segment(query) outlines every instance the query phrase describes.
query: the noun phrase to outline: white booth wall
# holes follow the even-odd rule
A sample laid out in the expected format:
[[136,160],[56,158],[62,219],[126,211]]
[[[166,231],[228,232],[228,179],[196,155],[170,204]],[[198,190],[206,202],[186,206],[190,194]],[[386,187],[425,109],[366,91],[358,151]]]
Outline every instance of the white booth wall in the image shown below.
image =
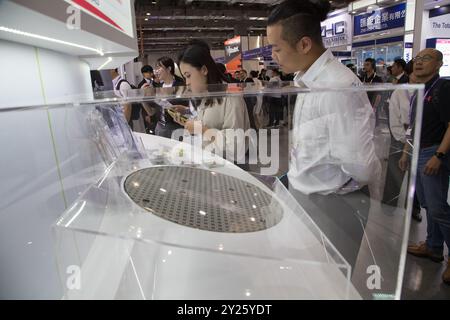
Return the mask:
[[7,107],[15,106],[42,105],[68,99],[71,95],[92,94],[89,65],[77,57],[32,46],[0,40],[0,70],[2,70],[0,104],[0,145],[1,149],[0,166],[0,250],[1,254],[0,291],[0,299],[59,299],[62,295],[61,285],[57,273],[54,254],[54,240],[52,236],[51,227],[70,202],[74,201],[83,188],[76,179],[76,173],[88,163],[94,165],[98,163],[88,152],[84,153],[80,150],[87,150],[82,139],[77,143],[73,143],[75,137],[82,137],[87,132],[82,119],[78,119],[74,110],[46,110],[39,108],[31,108],[32,111],[5,112]]
[[1,84],[2,92],[0,96],[0,108],[15,106],[39,105],[47,103],[52,103],[67,100],[70,96],[82,94],[92,94],[92,92],[89,64],[77,57],[42,48],[1,40],[0,41],[0,69],[3,75],[0,80]]

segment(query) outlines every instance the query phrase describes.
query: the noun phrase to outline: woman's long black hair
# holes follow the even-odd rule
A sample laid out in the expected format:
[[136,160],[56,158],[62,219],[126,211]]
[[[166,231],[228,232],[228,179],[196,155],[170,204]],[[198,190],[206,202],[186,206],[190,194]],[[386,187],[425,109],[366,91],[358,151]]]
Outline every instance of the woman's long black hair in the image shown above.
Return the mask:
[[[191,44],[183,50],[179,56],[178,61],[178,65],[181,65],[182,62],[190,65],[198,70],[199,70],[204,66],[208,69],[207,79],[207,85],[217,85],[230,82],[224,73],[220,71],[211,55],[209,50],[204,46],[197,44]],[[214,99],[208,98],[205,102],[205,106],[212,106]],[[214,86],[218,88],[210,88],[210,91],[215,89],[218,90],[223,90],[222,86]],[[222,98],[214,98],[218,103],[222,103]]]

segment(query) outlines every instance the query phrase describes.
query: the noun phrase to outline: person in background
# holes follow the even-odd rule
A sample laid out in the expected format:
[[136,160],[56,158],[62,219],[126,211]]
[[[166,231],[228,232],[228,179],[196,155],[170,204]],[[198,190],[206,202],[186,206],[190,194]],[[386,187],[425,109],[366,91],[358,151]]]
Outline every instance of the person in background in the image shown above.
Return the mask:
[[238,82],[240,83],[241,82],[241,78],[240,73],[242,71],[238,70],[234,72],[234,79]]
[[254,70],[253,69],[250,73],[249,79],[253,80],[252,81],[252,82],[256,82],[254,80],[258,78],[258,72]]
[[271,79],[266,75],[267,71],[266,69],[262,69],[259,74],[258,79],[262,81],[268,81]]
[[169,87],[184,86],[184,80],[176,75],[175,74],[175,64],[173,60],[169,57],[162,57],[157,60],[155,70],[155,76],[159,79],[161,87]]
[[397,84],[405,84],[409,82],[408,76],[405,71],[406,66],[406,62],[402,59],[396,59],[391,67],[391,70],[392,76],[396,78],[394,78],[392,83]]
[[364,74],[362,78],[360,79],[364,84],[381,83],[383,82],[381,78],[376,73],[376,64],[375,59],[371,58],[367,58],[364,63],[363,68]]
[[[376,64],[375,59],[371,58],[367,58],[364,63],[363,68],[364,73],[363,77],[359,79],[365,84],[371,85],[377,83],[381,83],[383,82],[381,77],[377,75],[376,70]],[[373,109],[376,115],[376,123],[378,123],[382,112],[386,110],[382,109],[383,106],[382,99],[383,93],[381,92],[371,91],[366,93],[371,103]]]
[[[282,96],[281,94],[269,94],[269,126],[276,126],[280,125],[280,121],[283,117],[283,113]],[[272,71],[272,77],[269,81],[269,87],[278,88],[280,87],[282,82],[281,77],[281,73],[277,68]]]
[[[450,96],[450,81],[439,77],[439,71],[443,64],[443,53],[435,49],[428,48],[419,52],[414,59],[414,73],[417,82],[425,84],[425,92],[423,102],[423,111],[416,183],[416,189],[420,204],[426,210],[427,220],[427,236],[424,242],[408,246],[408,253],[420,257],[427,258],[435,262],[442,262],[444,258],[444,242],[450,250],[450,207],[448,203],[448,199],[450,168],[450,159],[448,154],[450,150],[450,110],[449,106]],[[412,109],[410,121],[411,137],[414,130],[417,95],[413,95],[411,102]],[[404,152],[398,166],[403,170],[408,169],[409,145],[405,144]],[[445,284],[450,285],[450,260],[448,260],[446,269],[442,275],[442,280]]]
[[[413,93],[407,90],[401,89],[396,89],[393,92],[389,100],[389,126],[391,134],[391,142],[384,193],[382,202],[392,206],[397,206],[397,202],[404,176],[404,172],[397,166],[402,155],[403,146],[406,142],[406,131],[409,125],[409,119],[410,103]],[[421,209],[416,193],[414,199],[412,215],[413,219],[419,222],[422,222]],[[414,74],[410,74],[409,81],[411,84],[416,83]]]
[[385,82],[388,83],[393,83],[395,78],[392,74],[392,66],[388,66],[386,69],[386,77]]
[[[203,145],[213,147],[220,155],[225,157],[229,160],[241,163],[245,162],[247,147],[245,140],[241,141],[237,138],[237,152],[234,152],[236,144],[235,139],[235,130],[240,129],[247,131],[250,127],[249,118],[245,102],[242,96],[230,96],[228,97],[210,97],[197,100],[194,105],[197,115],[194,119],[189,120],[185,122],[179,121],[189,133],[194,134],[194,127],[200,127],[203,134],[210,129],[215,129],[218,134],[219,141],[203,135]],[[191,45],[183,50],[179,57],[179,65],[183,75],[186,80],[186,84],[194,94],[207,92],[211,89],[211,85],[225,84],[227,80],[224,76],[218,69],[209,51],[201,46],[195,45]],[[181,108],[180,113],[188,112],[188,108]]]
[[[141,72],[144,79],[138,84],[138,89],[143,89],[149,87],[155,87],[154,78],[154,73],[153,68],[149,65],[145,65],[141,68]],[[154,132],[157,121],[156,117],[152,114],[150,108],[149,110],[145,104],[143,104],[144,108],[142,108],[141,113],[142,118],[144,119],[145,129],[146,133]]]
[[153,68],[149,65],[144,65],[141,69],[141,74],[142,72],[143,79],[138,85],[138,89],[144,88],[149,86],[153,86],[154,77],[154,73]]
[[[138,132],[146,132],[145,127],[144,120],[141,113],[142,108],[141,104],[135,103],[127,103],[123,105],[123,111],[125,118],[129,125],[132,130]],[[123,98],[127,97],[127,91],[130,90],[135,89],[127,80],[120,75],[117,68],[110,71],[115,95],[119,97]]]
[[321,22],[325,20],[331,8],[328,0],[287,0],[278,5],[271,13],[268,19],[267,33],[268,41],[272,48],[272,55],[274,59],[286,73],[296,73],[294,84],[299,87],[318,89],[312,94],[298,94],[294,111],[289,170],[287,177],[291,192],[306,212],[314,213],[311,217],[321,230],[327,230],[326,235],[351,265],[355,265],[364,237],[364,220],[360,218],[368,216],[370,201],[367,196],[369,183],[371,196],[373,191],[375,200],[379,197],[379,189],[371,187],[378,182],[381,171],[381,165],[375,153],[373,137],[374,127],[373,114],[366,92],[320,92],[320,89],[342,86],[349,87],[360,83],[359,79],[347,68],[334,57],[330,49],[324,47],[321,35]]
[[[183,79],[175,75],[175,64],[173,60],[169,57],[162,57],[157,60],[155,68],[155,74],[160,83],[159,86],[162,88],[171,88],[180,86],[184,86],[185,84]],[[169,115],[167,110],[161,105],[157,105],[157,108],[155,112],[158,118],[158,122],[155,129],[155,134],[162,137],[171,138],[173,131],[182,128],[178,123],[174,122],[173,118]],[[171,103],[173,101],[168,101]],[[176,102],[179,104],[181,102]]]
[[240,82],[243,83],[252,83],[253,81],[252,79],[248,77],[248,74],[246,70],[244,68],[242,71],[241,69],[240,76]]

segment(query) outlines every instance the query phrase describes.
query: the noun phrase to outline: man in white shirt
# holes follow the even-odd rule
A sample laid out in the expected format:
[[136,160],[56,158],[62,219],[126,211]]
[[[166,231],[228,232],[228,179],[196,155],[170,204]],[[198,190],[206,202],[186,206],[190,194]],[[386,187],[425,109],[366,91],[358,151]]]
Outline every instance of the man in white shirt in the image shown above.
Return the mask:
[[[126,91],[131,90],[132,88],[130,84],[126,80],[122,78],[118,72],[118,68],[111,70],[111,74],[114,92],[116,96],[121,97],[126,97]],[[128,122],[130,121],[131,117],[131,105],[125,103],[124,108],[124,114],[127,121]]]
[[287,0],[274,9],[268,19],[267,35],[274,59],[286,73],[296,73],[294,83],[298,86],[312,89],[312,93],[299,94],[295,106],[290,165],[288,175],[290,190],[299,202],[347,260],[351,264],[355,263],[364,232],[361,226],[365,224],[368,213],[368,191],[365,187],[365,194],[359,190],[374,181],[381,170],[381,165],[376,156],[373,142],[374,116],[366,92],[360,91],[349,92],[341,91],[326,92],[326,89],[351,86],[360,83],[359,79],[346,67],[333,57],[331,51],[324,48],[321,36],[321,21],[325,20],[330,9],[329,1],[307,0],[303,1]]
[[[145,126],[142,117],[140,113],[142,107],[137,105],[133,107],[132,103],[127,103],[122,105],[125,118],[128,124],[129,124],[133,131],[140,132],[145,132]],[[127,97],[127,91],[133,89],[133,88],[127,80],[120,76],[117,68],[112,70],[111,69],[111,74],[114,91],[115,95],[119,97],[123,98]]]
[[[387,169],[383,199],[383,203],[390,205],[396,206],[401,187],[405,173],[398,168],[398,164],[403,152],[403,147],[406,141],[406,131],[409,125],[410,102],[414,92],[402,89],[397,89],[393,91],[389,101],[389,125],[392,136]],[[422,220],[420,204],[419,203],[416,194],[414,197],[412,216],[416,221],[421,222]],[[414,74],[412,73],[409,77],[406,76],[410,83],[416,83]]]

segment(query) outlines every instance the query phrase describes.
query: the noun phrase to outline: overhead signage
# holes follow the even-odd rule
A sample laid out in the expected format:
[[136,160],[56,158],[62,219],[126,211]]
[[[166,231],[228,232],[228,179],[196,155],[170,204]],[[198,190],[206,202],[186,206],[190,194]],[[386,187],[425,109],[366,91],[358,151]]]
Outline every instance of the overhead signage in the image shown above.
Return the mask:
[[373,11],[373,12],[360,15],[354,17],[354,36],[365,35],[365,34],[403,27],[405,26],[406,10],[406,3],[402,3],[397,5],[385,8],[381,8]]
[[237,36],[224,42],[225,50],[225,65],[227,69],[227,71],[231,73],[241,69],[242,67],[242,60],[241,37]]
[[328,48],[347,45],[351,44],[351,17],[348,13],[344,13],[333,17],[326,20],[322,22],[321,27],[321,34],[325,47]]

